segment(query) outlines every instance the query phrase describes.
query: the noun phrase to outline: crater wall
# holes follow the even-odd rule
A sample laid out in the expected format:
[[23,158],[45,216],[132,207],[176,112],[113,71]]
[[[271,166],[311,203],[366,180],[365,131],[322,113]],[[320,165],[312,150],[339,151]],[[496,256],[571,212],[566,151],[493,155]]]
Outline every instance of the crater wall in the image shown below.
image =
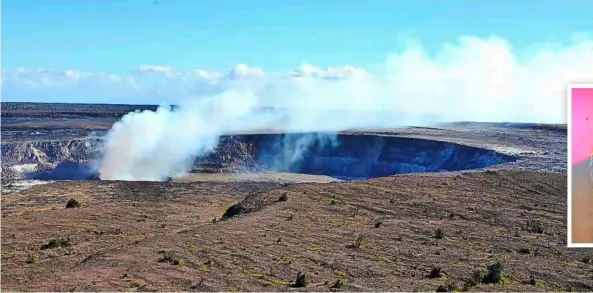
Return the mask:
[[[206,172],[211,173],[263,172],[268,171],[323,175],[349,180],[373,178],[396,174],[422,172],[438,172],[482,168],[516,160],[513,157],[490,150],[447,142],[390,136],[370,135],[337,135],[306,133],[298,134],[268,134],[223,136],[215,151],[196,159],[190,171],[194,173]],[[21,178],[51,180],[67,180],[94,179],[99,178],[89,166],[102,154],[101,141],[97,139],[85,139],[81,140],[19,143],[10,143],[2,144],[2,178]]]

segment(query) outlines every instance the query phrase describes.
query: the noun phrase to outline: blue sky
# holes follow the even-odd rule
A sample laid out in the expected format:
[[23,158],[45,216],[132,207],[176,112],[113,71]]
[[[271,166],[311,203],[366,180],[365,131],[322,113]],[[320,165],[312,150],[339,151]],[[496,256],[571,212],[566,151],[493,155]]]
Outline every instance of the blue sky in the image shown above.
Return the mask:
[[398,49],[399,41],[406,37],[419,38],[427,50],[434,50],[445,42],[451,42],[461,35],[484,37],[493,34],[501,35],[515,46],[526,46],[536,43],[555,43],[566,42],[574,32],[591,32],[593,25],[590,15],[593,10],[593,0],[507,0],[485,1],[453,0],[422,0],[408,1],[386,0],[351,1],[289,0],[230,1],[216,0],[158,0],[157,4],[151,0],[2,0],[2,67],[12,69],[20,67],[31,68],[74,69],[84,71],[125,72],[144,64],[169,66],[180,69],[202,68],[208,70],[220,70],[238,63],[252,64],[268,70],[289,69],[307,61],[322,67],[342,64],[363,65],[384,60],[388,53]]
[[311,101],[335,108],[348,104],[365,106],[372,97],[377,108],[389,105],[421,114],[443,111],[445,106],[464,104],[464,108],[451,109],[450,114],[473,113],[489,104],[493,118],[525,115],[523,109],[530,108],[535,117],[554,117],[555,121],[563,121],[564,88],[569,81],[593,82],[593,0],[370,0],[366,1],[286,0],[156,0],[2,0],[2,101],[123,103],[177,103],[191,98],[217,95],[241,89],[270,105],[293,104],[297,101]]

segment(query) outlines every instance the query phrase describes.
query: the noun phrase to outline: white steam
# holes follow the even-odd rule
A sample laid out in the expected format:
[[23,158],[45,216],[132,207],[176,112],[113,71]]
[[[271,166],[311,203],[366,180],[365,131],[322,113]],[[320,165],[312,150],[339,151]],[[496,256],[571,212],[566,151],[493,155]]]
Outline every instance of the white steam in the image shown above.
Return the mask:
[[[208,74],[219,91],[215,95],[182,100],[177,111],[162,106],[157,112],[130,113],[115,124],[108,134],[104,157],[99,167],[100,179],[138,180],[161,180],[166,177],[184,173],[196,157],[207,153],[215,148],[221,135],[232,132],[253,132],[270,129],[281,132],[300,131],[332,131],[357,128],[397,127],[403,125],[425,125],[437,121],[470,121],[566,123],[566,85],[571,82],[593,82],[593,41],[589,39],[576,40],[571,46],[552,49],[543,49],[528,54],[513,50],[505,40],[497,37],[486,38],[462,37],[457,44],[446,44],[433,56],[429,56],[419,47],[411,47],[401,53],[390,56],[379,74],[348,66],[324,70],[308,65],[290,73],[265,73],[259,69],[251,69],[243,65],[231,74]],[[262,107],[277,109],[266,111]]]

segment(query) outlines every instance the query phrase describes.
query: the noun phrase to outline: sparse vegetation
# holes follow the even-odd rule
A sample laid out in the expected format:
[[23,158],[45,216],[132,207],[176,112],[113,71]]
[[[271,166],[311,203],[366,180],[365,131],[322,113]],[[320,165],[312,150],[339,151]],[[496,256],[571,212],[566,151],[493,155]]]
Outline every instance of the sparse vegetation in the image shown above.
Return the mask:
[[270,283],[268,284],[279,285],[293,285],[294,283],[292,282],[280,280],[270,279],[271,280],[266,280]]
[[487,271],[482,280],[482,283],[487,284],[503,284],[507,282],[503,271],[504,267],[502,262],[498,261],[495,261],[487,267]]
[[433,236],[437,239],[443,239],[445,235],[444,230],[441,228],[437,228],[435,232],[435,236]]
[[432,268],[430,272],[426,277],[429,278],[441,278],[442,276],[442,268],[438,266],[436,266]]
[[364,247],[363,243],[364,237],[363,235],[357,235],[356,238],[352,244],[351,242],[348,246],[347,244],[347,248],[359,249],[363,249]]
[[477,269],[472,272],[472,276],[465,282],[464,286],[463,291],[467,291],[472,287],[481,284],[484,277],[484,271],[481,269]]
[[37,264],[39,263],[39,259],[34,255],[33,254],[29,254],[27,258],[26,263],[31,264]]
[[333,291],[339,291],[345,288],[346,287],[346,283],[344,279],[337,279],[336,282],[329,288]]
[[164,252],[164,254],[159,260],[159,262],[166,262],[172,265],[178,265],[180,266],[184,264],[183,260],[178,257],[175,253],[168,251],[170,252]]
[[376,221],[374,226],[375,228],[379,228],[383,223],[383,221],[379,220],[380,221]]
[[80,202],[75,198],[73,197],[69,199],[66,205],[66,207],[67,209],[72,208],[80,208],[81,206]]
[[263,279],[265,276],[265,274],[261,273],[254,273],[244,269],[242,272],[246,275],[250,277],[255,278]]
[[294,286],[297,287],[301,287],[303,288],[308,287],[309,283],[309,281],[308,277],[305,273],[299,272],[297,275],[296,282],[295,280]]
[[[181,183],[85,181],[62,182],[32,187],[6,199],[2,204],[2,240],[3,289],[10,291],[38,290],[115,291],[136,291],[134,280],[125,281],[118,277],[124,272],[147,287],[141,291],[282,291],[306,292],[306,288],[293,288],[299,271],[306,273],[310,282],[308,291],[406,291],[414,289],[422,291],[454,291],[453,279],[461,288],[467,282],[472,291],[525,291],[566,290],[587,291],[591,284],[592,262],[584,257],[591,255],[590,251],[565,249],[566,175],[561,172],[534,172],[502,170],[495,176],[465,171],[393,176],[362,181],[352,180],[327,184],[291,184],[283,190],[275,174],[270,174],[270,183],[232,175],[232,182],[219,181],[219,174],[198,174],[203,182],[188,184]],[[433,130],[399,129],[395,135],[420,137],[470,143],[478,147],[495,140],[479,140],[487,131],[482,128],[447,136],[450,131],[441,128]],[[220,145],[212,154],[205,172],[219,168],[216,160],[219,156],[225,171],[232,171],[236,164],[249,170],[257,157],[245,152],[235,159],[236,151]],[[488,264],[497,258],[504,263],[503,275],[514,284],[521,281],[518,287],[481,285]],[[515,164],[500,164],[500,168],[513,168],[534,156],[533,166],[544,164],[556,169],[554,162],[542,158],[535,149],[535,154],[516,155],[520,160]],[[38,248],[53,238],[67,236],[72,239],[72,247],[42,250]],[[541,220],[546,235],[530,233],[525,229],[528,219]],[[184,265],[170,265],[174,256],[160,264],[159,249],[174,252]],[[222,139],[232,141],[249,139],[247,144],[257,156],[263,153],[255,151],[261,139],[235,136]],[[85,208],[65,210],[65,202],[75,196]],[[495,133],[501,149],[505,149],[504,139],[510,137],[498,126]],[[535,134],[552,147],[562,146],[562,140],[550,141],[546,134]],[[211,218],[225,214],[229,221],[212,224]],[[517,147],[523,142],[537,149],[541,144],[518,138]],[[41,265],[27,264],[28,254],[41,260]],[[438,277],[427,279],[436,265],[441,267]],[[550,208],[534,208],[534,201],[550,204]],[[442,240],[435,238],[439,226],[445,231]],[[285,191],[291,197],[285,202],[277,202]],[[521,248],[529,248],[530,254],[520,255]],[[345,248],[351,242],[355,248],[365,246],[363,250]],[[562,156],[564,148],[551,150]],[[355,241],[359,233],[365,236],[363,241]],[[374,227],[381,219],[386,226]],[[247,275],[242,272],[243,268],[253,271]],[[357,206],[360,213],[350,216]],[[91,273],[90,277],[82,276],[83,271]],[[226,209],[237,203],[236,210]],[[310,176],[302,180],[317,180]],[[499,181],[505,188],[497,188]]]
[[195,244],[191,243],[189,245],[189,249],[190,253],[195,253],[197,250],[197,246]]
[[545,283],[544,280],[537,279],[532,276],[529,276],[529,280],[528,282],[524,282],[524,284],[528,284],[532,286],[541,287],[545,286],[546,285],[546,281]]
[[531,220],[528,220],[526,225],[527,227],[526,229],[528,232],[542,234],[544,233],[544,229],[543,224],[540,220],[529,219]]
[[531,275],[529,283],[533,286],[541,287],[545,286],[545,282],[544,281],[540,279],[536,279],[532,276]]
[[136,288],[141,288],[145,287],[145,284],[140,283],[139,281],[134,278],[128,278],[126,273],[122,278],[122,280],[127,282],[129,283],[131,287]]
[[41,245],[40,249],[44,250],[47,249],[51,249],[63,247],[68,247],[72,245],[71,240],[67,237],[65,238],[56,238],[49,241],[48,243]]
[[452,280],[446,277],[443,277],[441,278],[442,284],[437,287],[436,292],[454,292],[459,290],[457,284]]

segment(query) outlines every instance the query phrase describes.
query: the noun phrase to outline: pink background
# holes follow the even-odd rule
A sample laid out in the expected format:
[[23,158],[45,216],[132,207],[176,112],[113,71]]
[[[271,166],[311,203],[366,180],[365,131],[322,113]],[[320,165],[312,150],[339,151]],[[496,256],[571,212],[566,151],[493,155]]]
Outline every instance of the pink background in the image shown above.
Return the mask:
[[593,89],[577,88],[572,89],[572,152],[572,166],[576,165],[586,160],[590,157],[593,150]]

